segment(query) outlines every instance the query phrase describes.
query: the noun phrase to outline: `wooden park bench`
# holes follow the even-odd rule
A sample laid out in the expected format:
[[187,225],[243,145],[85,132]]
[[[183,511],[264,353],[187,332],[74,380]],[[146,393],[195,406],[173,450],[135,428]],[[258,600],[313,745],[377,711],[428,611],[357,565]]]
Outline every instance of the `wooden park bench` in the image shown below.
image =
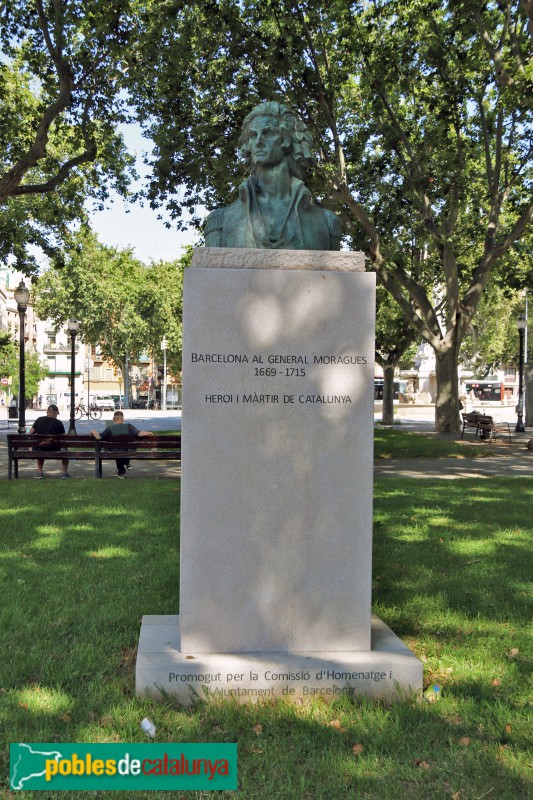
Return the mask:
[[509,437],[509,442],[512,443],[511,428],[510,422],[495,422],[492,416],[482,414],[478,412],[472,412],[468,413],[462,413],[462,425],[461,438],[463,438],[465,429],[475,429],[475,434],[474,438],[477,438],[479,433],[480,439],[488,439],[490,444],[496,437],[498,433],[506,433]]
[[102,471],[103,461],[119,459],[152,460],[181,460],[181,434],[171,434],[169,435],[157,435],[142,437],[138,437],[123,435],[114,437],[113,440],[92,440],[96,443],[95,477],[102,478]]
[[90,435],[11,434],[7,434],[8,448],[8,479],[18,478],[19,460],[35,460],[41,458],[49,459],[90,460],[95,460],[96,454],[95,439]]

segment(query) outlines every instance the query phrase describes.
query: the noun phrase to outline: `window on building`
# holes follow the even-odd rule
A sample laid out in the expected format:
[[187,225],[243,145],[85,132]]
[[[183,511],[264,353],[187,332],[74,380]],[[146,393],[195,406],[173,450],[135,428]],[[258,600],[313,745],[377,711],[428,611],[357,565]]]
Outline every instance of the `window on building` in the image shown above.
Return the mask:
[[504,373],[505,379],[515,379],[517,374],[517,368],[515,367],[505,367]]

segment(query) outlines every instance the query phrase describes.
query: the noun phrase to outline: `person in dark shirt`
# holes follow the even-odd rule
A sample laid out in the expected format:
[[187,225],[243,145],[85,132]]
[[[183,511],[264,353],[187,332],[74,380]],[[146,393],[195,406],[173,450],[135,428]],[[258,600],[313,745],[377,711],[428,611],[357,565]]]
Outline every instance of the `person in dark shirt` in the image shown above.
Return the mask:
[[[124,422],[124,415],[122,411],[115,411],[112,422],[100,433],[94,429],[90,433],[97,439],[106,440],[110,440],[115,436],[119,436],[124,435],[141,437],[152,436],[154,433],[147,431],[141,431],[131,424]],[[126,470],[130,468],[130,464],[129,459],[116,459],[117,473],[117,477],[121,479],[126,479]]]
[[[49,435],[65,435],[65,429],[63,424],[58,418],[59,410],[56,405],[52,404],[48,407],[46,416],[41,416],[35,420],[30,430],[30,434]],[[37,458],[37,479],[44,479],[43,471],[44,457],[42,458]],[[66,479],[70,478],[68,471],[69,459],[62,459],[62,468],[63,470],[62,479]],[[56,445],[43,445],[40,449],[44,450],[49,449],[56,449]]]

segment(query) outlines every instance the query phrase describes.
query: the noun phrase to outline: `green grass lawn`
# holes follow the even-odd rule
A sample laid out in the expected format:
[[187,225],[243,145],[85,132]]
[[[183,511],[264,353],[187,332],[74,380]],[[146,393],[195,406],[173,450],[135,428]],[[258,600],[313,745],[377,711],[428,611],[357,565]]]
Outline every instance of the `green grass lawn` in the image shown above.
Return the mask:
[[[483,457],[493,454],[494,450],[491,446],[482,444],[478,441],[474,443],[456,438],[439,438],[433,435],[387,428],[382,428],[378,424],[375,428],[374,439],[374,452],[375,458],[383,459],[400,458],[445,458],[449,457],[458,458]],[[176,430],[168,431],[157,431],[161,435],[173,435],[181,432]]]
[[533,659],[528,636],[533,492],[533,481],[526,479],[427,481],[392,479],[375,482],[374,609],[425,663],[425,684],[440,683],[443,699],[434,704],[409,699],[394,705],[341,698],[330,705],[319,701],[304,706],[282,701],[244,706],[219,701],[188,710],[135,698],[134,670],[141,615],[175,613],[178,609],[178,485],[173,481],[112,482],[89,479],[49,484],[27,481],[2,482],[0,501],[0,739],[0,797],[4,800],[108,800],[180,800],[213,797],[210,792],[8,792],[9,742],[146,742],[139,723],[147,715],[156,722],[158,742],[239,742],[239,790],[216,795],[245,800],[334,800],[348,798],[447,800],[518,800],[530,797],[531,699],[529,678]]
[[483,457],[493,454],[493,446],[481,444],[479,441],[474,443],[456,438],[439,438],[435,435],[385,428],[376,426],[374,436],[374,457],[380,459],[403,458],[445,458],[449,457],[460,458]]

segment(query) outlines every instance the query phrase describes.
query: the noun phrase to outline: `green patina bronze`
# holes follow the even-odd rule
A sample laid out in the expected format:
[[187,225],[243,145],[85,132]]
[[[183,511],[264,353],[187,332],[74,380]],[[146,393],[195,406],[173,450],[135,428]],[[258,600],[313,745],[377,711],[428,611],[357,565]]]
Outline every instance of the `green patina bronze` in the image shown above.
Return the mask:
[[223,247],[267,249],[340,250],[341,228],[336,215],[317,204],[303,180],[306,167],[312,162],[311,136],[304,123],[287,107],[275,101],[257,105],[245,119],[239,143],[240,151],[251,174],[239,187],[239,198],[231,205],[211,212],[207,219],[205,233],[205,247]]

